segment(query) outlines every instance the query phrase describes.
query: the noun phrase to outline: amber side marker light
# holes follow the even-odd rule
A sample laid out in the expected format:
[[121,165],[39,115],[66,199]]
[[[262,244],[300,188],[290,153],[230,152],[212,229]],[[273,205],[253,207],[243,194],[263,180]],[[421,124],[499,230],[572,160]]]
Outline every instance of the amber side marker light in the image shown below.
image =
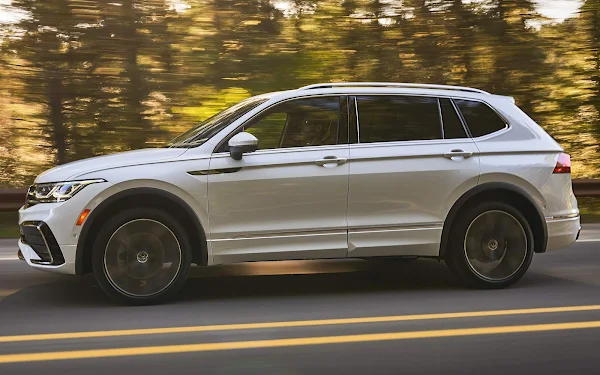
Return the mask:
[[81,226],[87,217],[90,212],[90,209],[86,209],[82,211],[76,223],[77,226]]

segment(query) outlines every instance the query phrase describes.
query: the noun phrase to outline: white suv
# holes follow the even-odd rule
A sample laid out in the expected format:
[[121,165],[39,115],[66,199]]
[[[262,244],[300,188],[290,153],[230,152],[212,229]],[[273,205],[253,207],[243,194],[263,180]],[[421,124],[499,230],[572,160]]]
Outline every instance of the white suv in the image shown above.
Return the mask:
[[34,268],[77,275],[93,272],[103,290],[118,301],[135,304],[154,303],[173,295],[184,282],[191,264],[206,266],[238,262],[328,258],[362,258],[379,257],[444,259],[457,278],[474,287],[503,288],[522,278],[535,254],[566,247],[575,242],[580,230],[579,210],[572,189],[569,157],[547,133],[515,105],[513,99],[466,87],[399,83],[325,83],[248,98],[199,124],[161,148],[139,150],[85,160],[56,167],[37,177],[20,212],[20,255]]

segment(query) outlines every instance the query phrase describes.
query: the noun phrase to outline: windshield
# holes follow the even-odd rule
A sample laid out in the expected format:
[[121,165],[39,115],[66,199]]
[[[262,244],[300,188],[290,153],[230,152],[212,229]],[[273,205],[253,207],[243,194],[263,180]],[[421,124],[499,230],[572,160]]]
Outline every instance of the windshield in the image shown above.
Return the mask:
[[166,144],[166,147],[193,147],[201,145],[221,130],[239,118],[252,109],[268,100],[267,98],[261,97],[262,98],[253,97],[240,102],[212,116],[178,136]]

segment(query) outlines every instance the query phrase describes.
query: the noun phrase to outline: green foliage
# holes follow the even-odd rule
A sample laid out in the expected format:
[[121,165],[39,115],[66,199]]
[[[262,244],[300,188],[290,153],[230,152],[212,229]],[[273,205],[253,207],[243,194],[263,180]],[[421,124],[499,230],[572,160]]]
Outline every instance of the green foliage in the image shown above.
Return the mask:
[[[18,238],[19,236],[18,217],[18,213],[14,212],[0,212],[0,238]],[[18,249],[16,241],[15,243],[15,255]]]
[[548,23],[536,12],[535,0],[491,0],[472,2],[457,0],[284,0],[280,1],[258,0],[13,0],[11,8],[25,16],[16,24],[4,25],[0,71],[0,135],[4,140],[0,146],[0,185],[24,186],[38,173],[50,166],[100,154],[159,145],[185,129],[240,100],[259,93],[293,88],[315,82],[338,81],[388,81],[442,83],[472,86],[515,97],[521,107],[552,134],[573,156],[575,177],[594,177],[600,174],[598,143],[600,128],[600,0],[585,0],[579,15],[559,24]]

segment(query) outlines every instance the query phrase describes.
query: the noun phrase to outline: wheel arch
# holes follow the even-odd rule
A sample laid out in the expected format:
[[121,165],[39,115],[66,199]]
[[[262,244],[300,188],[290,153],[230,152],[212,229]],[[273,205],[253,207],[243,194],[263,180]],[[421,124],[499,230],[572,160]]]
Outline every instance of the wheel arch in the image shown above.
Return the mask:
[[150,187],[136,187],[123,190],[107,198],[94,209],[86,219],[78,238],[75,265],[75,273],[80,276],[91,271],[91,262],[92,246],[96,236],[95,225],[109,218],[114,212],[130,207],[137,207],[142,201],[144,205],[161,209],[166,209],[182,224],[189,235],[192,246],[192,262],[201,266],[208,265],[208,256],[206,234],[198,216],[187,202],[174,194],[161,189]]
[[445,219],[442,234],[440,245],[440,259],[445,256],[449,240],[452,225],[456,216],[468,205],[475,204],[481,201],[492,200],[497,200],[505,202],[512,205],[524,214],[531,226],[534,234],[534,251],[537,253],[542,253],[546,251],[548,237],[545,217],[537,204],[531,194],[522,188],[509,183],[495,182],[490,182],[479,185],[464,193],[453,205]]

